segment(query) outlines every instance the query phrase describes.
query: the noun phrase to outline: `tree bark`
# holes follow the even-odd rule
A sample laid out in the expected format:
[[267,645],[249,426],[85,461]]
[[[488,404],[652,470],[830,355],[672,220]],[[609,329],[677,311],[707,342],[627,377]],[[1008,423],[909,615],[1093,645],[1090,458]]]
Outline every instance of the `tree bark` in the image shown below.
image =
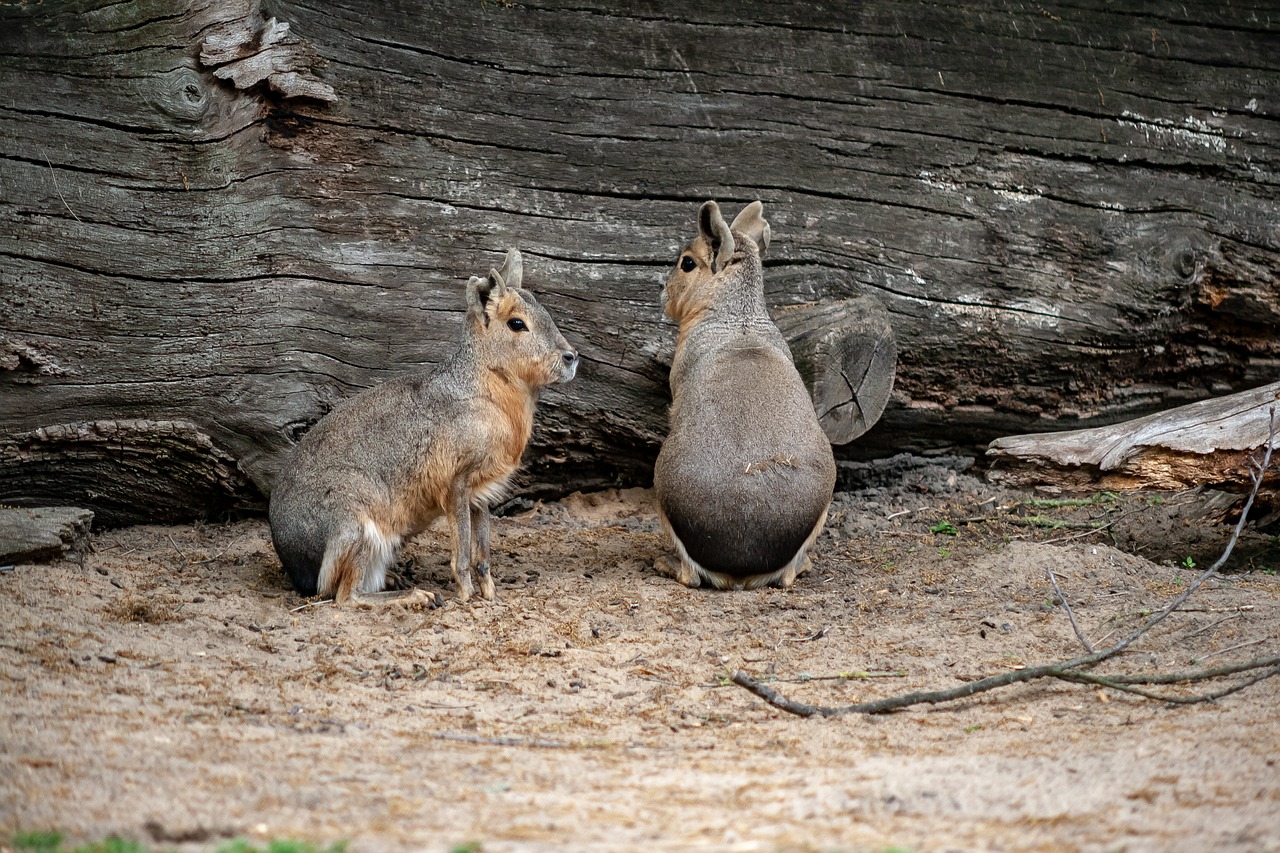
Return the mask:
[[1095,426],[1273,381],[1280,372],[1279,56],[1274,49],[1280,7],[1160,3],[1134,10],[1097,0],[1061,5],[870,2],[858,4],[653,4],[629,13],[608,2],[267,4],[87,0],[0,4],[0,501],[86,505],[107,525],[159,517],[175,504],[178,515],[260,505],[287,450],[332,404],[377,381],[441,362],[459,332],[465,279],[492,266],[511,245],[525,253],[527,282],[585,358],[578,381],[545,393],[521,489],[532,494],[646,481],[665,430],[666,376],[675,331],[660,319],[658,288],[706,197],[732,209],[760,197],[773,230],[765,269],[767,296],[783,324],[789,309],[871,296],[883,303],[899,350],[896,383],[878,426],[839,451],[845,457],[978,444],[1008,433]]

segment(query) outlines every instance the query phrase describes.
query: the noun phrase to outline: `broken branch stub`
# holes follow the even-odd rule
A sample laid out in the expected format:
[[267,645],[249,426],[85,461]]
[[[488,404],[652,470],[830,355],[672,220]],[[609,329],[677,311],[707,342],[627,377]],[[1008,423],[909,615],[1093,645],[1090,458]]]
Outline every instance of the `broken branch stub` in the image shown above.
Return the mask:
[[0,511],[0,563],[33,563],[61,558],[69,552],[83,554],[89,551],[89,533],[94,515],[93,511],[72,507],[12,508],[2,507]]

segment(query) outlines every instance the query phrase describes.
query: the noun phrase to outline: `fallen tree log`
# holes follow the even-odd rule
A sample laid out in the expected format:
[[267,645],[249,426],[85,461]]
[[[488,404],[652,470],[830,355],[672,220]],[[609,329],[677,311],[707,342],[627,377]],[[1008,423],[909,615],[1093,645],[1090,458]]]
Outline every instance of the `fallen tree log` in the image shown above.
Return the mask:
[[[659,318],[658,286],[706,197],[733,206],[761,197],[774,232],[765,271],[767,298],[787,331],[800,359],[840,351],[841,320],[821,329],[822,309],[868,295],[882,302],[897,346],[898,372],[879,424],[838,451],[847,458],[979,444],[1013,432],[1099,425],[1269,382],[1280,372],[1280,139],[1274,131],[1276,57],[1266,17],[1240,7],[1157,4],[1136,12],[1097,0],[1053,10],[1009,4],[916,3],[660,5],[636,13],[599,0],[570,4],[322,3],[164,3],[0,3],[0,501],[86,505],[103,525],[260,505],[285,452],[337,401],[380,380],[441,362],[460,326],[463,282],[518,245],[530,284],[585,358],[577,381],[546,393],[520,491],[532,495],[647,481],[664,429],[672,329]],[[821,408],[850,436],[872,421],[872,395],[841,389],[841,369],[809,365]],[[104,453],[103,433],[113,431],[119,453]]]
[[[990,480],[1015,487],[1052,486],[1070,490],[1100,489],[1117,491],[1144,489],[1175,491],[1202,485],[1245,493],[1253,486],[1248,462],[1275,437],[1274,423],[1280,426],[1280,381],[1214,400],[1201,401],[1112,426],[1066,432],[1010,436],[992,442],[986,454],[994,460],[987,475]],[[1273,467],[1265,473],[1262,488],[1270,493],[1280,486],[1280,471]]]

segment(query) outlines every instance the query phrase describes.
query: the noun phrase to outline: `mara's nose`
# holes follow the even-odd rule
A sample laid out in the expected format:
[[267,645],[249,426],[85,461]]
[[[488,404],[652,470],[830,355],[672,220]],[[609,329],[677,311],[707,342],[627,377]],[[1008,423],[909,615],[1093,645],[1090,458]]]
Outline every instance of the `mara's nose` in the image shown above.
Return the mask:
[[579,356],[577,351],[572,349],[564,349],[561,354],[563,361],[562,369],[559,382],[567,382],[571,380],[575,377],[579,363]]

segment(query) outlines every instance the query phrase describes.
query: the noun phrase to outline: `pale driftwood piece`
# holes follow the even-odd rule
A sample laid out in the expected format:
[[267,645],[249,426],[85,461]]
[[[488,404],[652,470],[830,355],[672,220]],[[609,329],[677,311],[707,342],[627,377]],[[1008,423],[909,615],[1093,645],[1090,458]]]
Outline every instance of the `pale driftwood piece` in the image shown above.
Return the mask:
[[[1251,455],[1266,445],[1270,434],[1269,412],[1280,407],[1280,381],[1254,389],[1213,400],[1202,401],[1112,426],[1066,432],[1009,436],[992,442],[986,454],[996,459],[987,477],[994,482],[1020,487],[1049,485],[1073,489],[1131,490],[1136,489],[1178,490],[1203,484],[1242,492],[1251,485],[1247,464]],[[1269,470],[1263,488],[1276,487],[1280,472]]]
[[[530,284],[585,360],[577,381],[544,396],[519,493],[530,496],[647,482],[665,430],[671,326],[662,322],[658,293],[701,200],[764,201],[773,232],[764,274],[769,306],[825,306],[867,293],[884,303],[899,348],[895,385],[879,424],[837,452],[847,458],[982,444],[1012,433],[1097,426],[1274,381],[1280,371],[1280,207],[1275,109],[1257,82],[1275,79],[1274,28],[1246,5],[1155,3],[1136,11],[1098,0],[1045,11],[1032,4],[939,3],[922,15],[910,0],[794,5],[757,0],[639,12],[606,0],[551,4],[177,1],[162,3],[0,3],[0,501],[91,503],[116,522],[203,511],[205,500],[178,499],[166,459],[104,454],[94,423],[184,421],[211,443],[199,481],[235,488],[233,503],[260,502],[296,438],[339,401],[376,382],[442,362],[458,333],[465,279],[515,246],[524,251]],[[38,430],[68,427],[39,463],[12,449]],[[145,431],[124,443],[146,454]]]
[[60,558],[71,552],[82,554],[87,553],[89,532],[94,516],[92,511],[70,507],[49,507],[35,509],[13,508],[0,508],[0,564],[27,563],[42,562]]
[[897,359],[896,342],[888,313],[883,304],[874,297],[864,296],[828,303],[800,306],[775,313],[775,321],[789,341],[795,362],[811,393],[821,426],[833,445],[844,445],[863,435],[880,419],[891,396]]

